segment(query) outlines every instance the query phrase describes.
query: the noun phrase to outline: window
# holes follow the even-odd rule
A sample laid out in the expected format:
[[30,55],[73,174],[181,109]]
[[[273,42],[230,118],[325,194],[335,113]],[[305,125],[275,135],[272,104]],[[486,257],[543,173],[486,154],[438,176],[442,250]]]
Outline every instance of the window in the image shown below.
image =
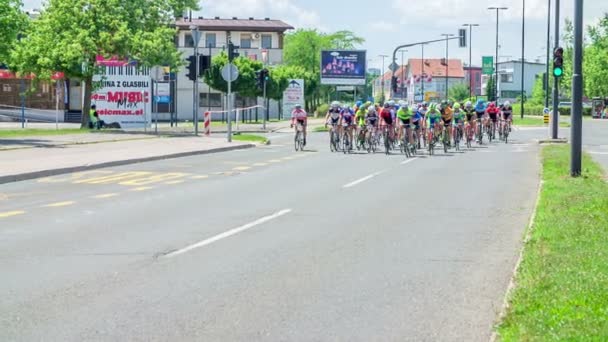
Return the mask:
[[251,48],[251,44],[252,38],[251,40],[251,35],[241,35],[240,48]]
[[186,47],[194,47],[194,41],[191,33],[185,33],[184,38],[185,36],[184,45]]
[[[200,107],[221,107],[222,105],[222,97],[220,93],[200,93],[199,99]],[[207,99],[209,95],[209,101],[208,103]]]
[[216,34],[214,33],[207,33],[206,36],[206,40],[205,47],[210,48],[208,47],[215,48],[216,48]]
[[264,49],[271,49],[272,47],[272,35],[264,34],[262,35],[261,36],[261,48]]
[[501,91],[501,98],[506,99],[516,99],[516,98],[521,96],[521,91],[520,91],[505,90]]
[[2,88],[3,92],[11,92],[12,90],[12,88],[10,84],[3,84]]
[[513,73],[504,73],[500,74],[500,82],[503,83],[513,83]]
[[44,94],[48,94],[50,91],[50,85],[47,83],[42,83],[41,86],[41,92]]

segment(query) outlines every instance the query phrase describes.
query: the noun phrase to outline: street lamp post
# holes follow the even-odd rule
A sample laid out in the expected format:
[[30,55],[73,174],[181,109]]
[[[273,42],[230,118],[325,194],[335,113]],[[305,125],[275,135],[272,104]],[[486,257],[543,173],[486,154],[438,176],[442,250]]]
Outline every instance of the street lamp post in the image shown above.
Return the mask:
[[479,24],[464,24],[462,25],[469,28],[469,98],[473,97],[472,96],[472,44],[472,33],[473,27],[479,26]]
[[551,0],[548,0],[548,4],[547,27],[547,31],[546,54],[546,77],[544,81],[545,83],[545,108],[549,108],[549,63],[550,59],[549,55],[550,47],[550,40],[551,8]]
[[404,53],[409,51],[407,50],[401,50],[401,84],[402,94],[402,98],[405,99],[405,77],[404,58]]
[[384,100],[385,93],[385,79],[384,74],[385,62],[385,58],[390,57],[387,55],[380,55],[378,56],[382,58],[382,62],[381,81],[381,95],[383,102],[385,99]]
[[522,0],[522,49],[521,54],[522,52],[521,61],[521,104],[520,102],[521,110],[521,118],[524,119],[524,105],[525,97],[524,80],[525,72],[524,74],[525,62],[525,0]]
[[[559,126],[558,120],[559,114],[558,110],[559,104],[559,86],[560,78],[554,76],[553,101],[553,110],[551,120],[551,131],[552,139],[557,139]],[[557,49],[559,46],[559,31],[560,23],[559,25],[560,11],[560,0],[555,0],[555,20],[554,49]]]
[[440,35],[446,38],[445,43],[446,41],[446,46],[445,71],[446,84],[445,91],[445,98],[447,102],[449,95],[448,96],[449,81],[449,39],[447,38],[454,36],[454,34],[447,34],[445,33]]
[[199,84],[198,80],[199,70],[199,64],[198,47],[200,39],[200,32],[198,26],[192,25],[188,28],[190,28],[192,36],[194,43],[194,51],[196,71],[194,84],[193,95],[193,112],[194,134],[198,136],[198,124],[199,98]]
[[494,100],[497,101],[498,99],[498,89],[497,85],[498,81],[498,57],[499,35],[499,11],[502,10],[506,10],[509,8],[505,7],[488,7],[488,10],[495,10],[496,12],[496,43],[495,47],[496,51],[495,56],[496,56],[495,67],[495,78],[494,85],[495,89]]

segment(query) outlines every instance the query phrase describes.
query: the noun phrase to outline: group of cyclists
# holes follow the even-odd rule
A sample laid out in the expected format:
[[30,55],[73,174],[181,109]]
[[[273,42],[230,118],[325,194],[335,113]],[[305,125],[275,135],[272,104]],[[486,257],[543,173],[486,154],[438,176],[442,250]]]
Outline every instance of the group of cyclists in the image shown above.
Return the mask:
[[[496,133],[500,133],[500,138],[506,142],[512,123],[512,105],[507,101],[500,105],[479,99],[474,105],[470,100],[463,104],[446,101],[439,103],[431,103],[423,102],[413,106],[405,101],[397,102],[390,100],[381,105],[376,103],[358,101],[354,106],[342,105],[338,102],[333,102],[326,115],[326,127],[332,127],[329,131],[332,146],[341,139],[345,149],[350,149],[354,146],[371,149],[375,137],[383,137],[387,153],[392,148],[399,146],[407,151],[410,147],[413,151],[429,145],[434,145],[441,141],[445,150],[454,146],[458,148],[461,141],[465,141],[469,147],[471,142],[475,140],[479,145],[483,143],[484,134],[491,140],[496,138]],[[298,120],[296,112],[293,120]]]

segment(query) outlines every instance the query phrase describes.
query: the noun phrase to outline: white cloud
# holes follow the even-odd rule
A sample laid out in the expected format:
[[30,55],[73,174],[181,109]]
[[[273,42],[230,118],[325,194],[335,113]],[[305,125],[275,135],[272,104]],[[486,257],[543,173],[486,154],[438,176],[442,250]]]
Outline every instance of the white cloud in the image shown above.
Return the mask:
[[394,32],[397,30],[397,26],[393,23],[381,21],[382,22],[378,21],[371,23],[369,26],[370,30],[374,31],[375,32]]
[[261,18],[268,17],[275,19],[282,20],[291,25],[297,28],[316,28],[323,31],[327,28],[323,23],[318,12],[298,6],[291,0],[226,0],[218,1],[206,0],[201,2],[202,14],[205,17],[213,17],[217,16],[224,17],[240,17],[245,18],[250,17]]

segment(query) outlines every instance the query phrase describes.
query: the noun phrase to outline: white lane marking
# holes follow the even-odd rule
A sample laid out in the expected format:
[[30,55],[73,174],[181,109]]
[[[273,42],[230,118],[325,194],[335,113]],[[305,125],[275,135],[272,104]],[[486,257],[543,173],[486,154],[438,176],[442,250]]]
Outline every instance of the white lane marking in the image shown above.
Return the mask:
[[412,158],[414,159],[409,159],[402,162],[399,164],[404,165],[414,161],[418,159],[419,158]]
[[348,188],[352,187],[369,180],[385,172],[386,171],[380,171],[367,176],[360,179],[354,181],[343,186],[343,188]]
[[592,151],[588,151],[589,154],[604,155],[608,155],[608,152],[604,152]]
[[165,255],[166,258],[174,257],[185,253],[190,251],[213,243],[237,234],[244,231],[287,214],[293,210],[291,209],[285,209],[271,215],[263,217],[259,219],[239,227],[230,230],[207,239],[201,241],[178,250],[172,252]]

